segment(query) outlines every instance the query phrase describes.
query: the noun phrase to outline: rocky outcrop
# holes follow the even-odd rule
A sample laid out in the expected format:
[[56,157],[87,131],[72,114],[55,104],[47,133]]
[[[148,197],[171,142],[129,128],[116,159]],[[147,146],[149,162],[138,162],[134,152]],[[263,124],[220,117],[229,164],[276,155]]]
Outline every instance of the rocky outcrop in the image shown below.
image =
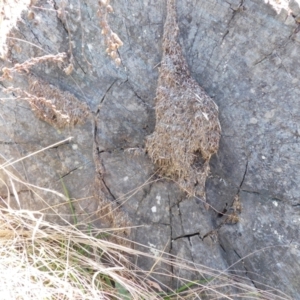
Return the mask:
[[[251,0],[177,1],[178,37],[190,74],[219,107],[219,118],[222,130],[218,152],[210,159],[210,173],[206,181],[206,199],[210,209],[206,210],[198,196],[188,198],[174,179],[160,177],[148,154],[144,152],[146,138],[155,132],[155,98],[163,47],[163,30],[167,9],[165,1],[125,1],[101,2],[102,7],[95,1],[33,1],[7,36],[7,53],[2,55],[1,96],[0,143],[1,163],[12,159],[9,170],[15,177],[15,193],[11,188],[7,173],[1,171],[1,198],[11,206],[42,210],[54,222],[73,221],[69,205],[63,195],[64,191],[60,177],[69,191],[78,218],[81,222],[107,226],[143,225],[125,233],[134,240],[150,247],[152,253],[162,250],[185,257],[195,264],[202,264],[237,275],[242,275],[254,286],[265,289],[277,289],[283,291],[288,299],[299,299],[300,252],[299,247],[300,200],[299,145],[299,88],[298,55],[300,44],[299,16],[300,10],[297,1],[265,1]],[[153,262],[144,260],[138,263],[145,268],[151,268]],[[54,146],[19,161],[23,157],[53,144]],[[114,223],[112,214],[118,210],[120,223]],[[47,190],[52,188],[61,194],[58,198]],[[154,269],[159,271],[165,267],[158,263]],[[180,269],[168,270],[180,276]],[[42,81],[46,90],[37,89]],[[19,180],[29,182],[33,186],[25,185]],[[61,97],[49,97],[57,92]],[[36,193],[37,186],[44,188]],[[10,19],[8,11],[5,22]]]

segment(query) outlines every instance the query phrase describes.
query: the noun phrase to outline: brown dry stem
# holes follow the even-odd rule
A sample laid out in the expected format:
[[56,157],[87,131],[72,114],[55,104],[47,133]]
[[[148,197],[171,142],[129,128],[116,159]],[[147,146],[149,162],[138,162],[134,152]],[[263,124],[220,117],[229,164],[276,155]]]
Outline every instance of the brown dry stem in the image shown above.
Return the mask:
[[6,67],[2,68],[2,76],[0,77],[0,81],[7,80],[11,80],[13,79],[13,75],[11,75],[15,72],[20,73],[26,72],[24,73],[28,74],[30,70],[30,68],[39,63],[42,63],[50,61],[55,63],[62,64],[66,58],[67,57],[66,53],[59,53],[55,55],[50,54],[39,57],[37,57],[31,58],[22,63],[16,63],[12,68],[8,68]]
[[68,126],[72,127],[78,124],[83,124],[90,112],[88,106],[84,103],[80,102],[75,96],[67,91],[63,91],[35,77],[31,76],[29,78],[30,87],[30,91],[34,97],[29,101],[30,104],[33,110],[39,119],[45,121],[55,127],[59,128],[63,128]]
[[30,105],[32,110],[39,119],[48,123],[54,127],[60,129],[67,127],[73,127],[76,125],[83,124],[90,113],[89,107],[84,103],[80,102],[75,96],[67,91],[63,91],[56,87],[32,75],[28,75],[29,87],[29,92],[19,88],[15,88],[11,87],[6,89],[7,92],[13,92],[20,99],[27,101]]
[[109,4],[110,0],[100,0],[99,2],[99,6],[98,15],[100,19],[100,25],[102,29],[101,33],[104,36],[107,47],[106,51],[108,55],[112,58],[116,65],[118,66],[121,64],[121,60],[119,55],[118,53],[118,49],[124,44],[116,33],[112,31],[107,20],[107,16],[108,14],[113,12],[113,8]]

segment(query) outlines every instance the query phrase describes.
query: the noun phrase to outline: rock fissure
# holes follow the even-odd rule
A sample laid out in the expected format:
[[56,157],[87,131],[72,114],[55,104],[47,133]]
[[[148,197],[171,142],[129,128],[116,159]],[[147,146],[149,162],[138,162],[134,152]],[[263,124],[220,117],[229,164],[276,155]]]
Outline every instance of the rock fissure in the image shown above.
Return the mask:
[[112,88],[114,85],[118,80],[116,78],[109,86],[106,90],[104,94],[101,98],[99,102],[98,107],[96,113],[97,116],[100,112],[100,108],[102,104],[103,104],[107,94]]
[[182,235],[174,238],[171,240],[175,241],[179,239],[186,238],[190,238],[196,236],[198,236],[202,241],[201,235],[200,237],[200,232],[198,231],[199,232],[188,234]]
[[[223,34],[221,41],[221,45],[223,43],[226,37],[229,33],[231,31],[227,30],[226,31],[224,35]],[[217,71],[219,64],[220,66],[221,61],[217,66],[216,69]],[[222,58],[221,62],[222,60],[223,60]]]
[[239,193],[242,188],[243,185],[247,174],[248,168],[248,163],[249,163],[247,158],[245,169],[241,182],[239,186],[238,193]]
[[225,225],[234,225],[238,223],[240,219],[239,216],[242,211],[242,209],[239,192],[237,193],[233,199],[231,206],[228,206],[227,202],[222,212],[217,212],[217,218],[222,218],[220,223],[215,228],[208,232],[203,236],[203,239],[209,236],[212,236],[218,234],[220,229]]
[[183,221],[182,220],[182,216],[179,204],[177,204],[178,214],[180,221],[180,227],[182,232],[184,232]]
[[[231,3],[230,5],[230,8],[233,12],[231,17],[229,21],[228,22],[227,27],[229,28],[232,22],[238,13],[244,10],[244,0],[241,0],[238,6],[239,7],[233,8]],[[223,41],[223,38],[222,39]]]
[[[128,45],[130,46],[128,47],[131,51],[132,49],[132,45],[130,40],[132,40],[128,37],[130,37],[129,31],[127,26],[126,19],[127,18],[123,17],[123,24],[124,24],[127,37]],[[127,68],[126,69],[127,71]]]
[[34,37],[41,46],[43,46],[43,45],[40,41],[38,37],[31,28],[30,31]]
[[[266,200],[273,201],[277,201],[287,203],[287,201],[281,197],[274,195],[271,192],[269,193],[257,191],[253,191],[244,189],[241,189],[241,192],[245,192],[243,193],[258,195],[262,197],[266,198]],[[292,204],[291,206],[293,206]]]
[[[231,24],[235,18],[238,13],[243,11],[244,7],[244,0],[241,0],[241,1],[237,8],[233,8],[231,3],[224,1],[230,5],[230,9],[233,11],[232,14],[232,15],[227,24],[227,28],[228,28],[222,36],[221,39],[220,45],[222,45],[226,37],[229,33],[230,32],[229,27],[230,29]],[[217,46],[219,46],[218,44],[214,47],[209,60],[209,62]],[[217,65],[216,69],[217,71],[220,64],[223,59],[221,59],[219,64]]]
[[241,182],[239,186],[236,194],[230,206],[226,205],[222,212],[218,212],[218,217],[222,217],[224,216],[226,217],[222,222],[217,228],[217,230],[221,228],[224,224],[235,224],[240,221],[239,220],[239,216],[242,211],[242,208],[240,198],[240,194],[241,190],[246,178],[248,170],[248,159],[247,159],[243,176]]
[[[211,63],[211,60],[213,56],[215,49],[219,46],[219,42],[216,42],[210,53],[209,59],[208,57],[204,70],[204,74],[205,73],[207,68],[208,68]],[[223,40],[222,38],[221,42],[221,44]],[[222,61],[223,61],[223,59],[219,60]]]
[[111,199],[113,199],[110,201],[112,201],[116,204],[118,208],[116,209],[121,209],[122,205],[120,202],[114,195],[111,191],[111,190],[107,184],[106,184],[105,180],[102,180],[105,187],[109,194]]
[[88,17],[90,21],[94,21],[93,20],[91,16],[89,11],[89,7],[87,3],[84,1],[81,2],[84,4],[84,5],[86,9],[85,8]]
[[97,121],[97,117],[93,112],[93,144],[92,148],[93,154],[93,158],[95,166],[94,191],[94,196],[98,201],[98,213],[101,217],[101,222],[103,226],[114,228],[122,228],[126,227],[123,231],[118,234],[128,236],[130,233],[130,228],[129,230],[130,223],[129,219],[126,213],[121,210],[121,204],[117,200],[106,183],[104,179],[105,174],[105,170],[103,162],[101,158],[99,144],[97,137],[98,131]]
[[239,190],[246,193],[256,194],[257,195],[261,195],[261,193],[257,191],[253,191],[244,189]]
[[289,71],[288,70],[284,63],[281,61],[281,64],[286,73],[286,75],[287,73],[291,80],[292,78],[293,80],[293,77]]
[[82,72],[83,72],[86,76],[88,72],[84,70],[83,66],[79,63],[79,61],[76,57],[76,56],[71,55],[70,62],[76,62],[76,63]]
[[170,241],[171,239],[169,250],[169,254],[173,253],[172,252],[172,242],[173,238],[172,240],[173,234],[173,228],[172,223],[173,225],[172,215],[171,200],[169,194],[168,195],[168,199],[169,215],[170,231]]
[[230,206],[226,203],[225,206],[221,212],[216,211],[217,215],[217,218],[223,218],[220,220],[222,220],[220,224],[214,229],[210,231],[204,235],[203,239],[213,234],[218,233],[219,229],[224,225],[233,225],[239,222],[239,215],[240,215],[242,211],[242,207],[240,199],[240,192],[243,191],[242,187],[244,183],[248,170],[248,159],[247,159],[244,172],[236,194],[234,197]]
[[196,23],[196,28],[197,28],[192,40],[190,48],[193,49],[196,38],[197,37],[199,32],[200,24]]
[[136,210],[137,213],[139,211],[142,204],[143,204],[147,197],[148,196],[152,193],[151,192],[153,186],[153,182],[151,180],[150,182],[144,190],[143,188],[144,194],[142,198],[141,196],[141,198],[138,202]]
[[277,52],[277,50],[281,50],[287,47],[287,45],[291,42],[292,38],[295,33],[293,30],[290,35],[287,37],[285,41],[283,41],[281,45],[279,45],[267,54],[265,55],[257,61],[253,63],[253,66],[256,66],[260,64],[266,60],[274,55],[278,56],[278,57],[280,60],[280,64],[285,70],[289,75],[290,76],[291,76],[287,69],[283,63],[281,58],[280,57]]
[[78,167],[74,168],[69,171],[65,174],[61,176],[60,175],[60,179],[62,179],[73,173],[75,171],[79,169],[81,167]]
[[158,222],[153,222],[153,224],[156,224],[170,227],[172,226],[168,223]]
[[60,149],[58,148],[62,147],[66,145],[70,145],[72,143],[70,142],[72,138],[68,139],[70,140],[67,140],[64,142],[58,145],[52,146],[46,150],[55,149]]
[[149,104],[139,95],[138,94],[134,88],[132,84],[133,83],[129,83],[131,82],[127,79],[124,83],[128,83],[128,84],[136,97],[142,102],[147,109],[154,110],[152,106]]
[[[68,36],[69,42],[69,47],[71,42],[70,38],[71,36],[70,29],[68,25],[66,15],[66,11],[64,6],[60,7],[59,6],[56,2],[57,1],[53,0],[53,7],[56,11],[57,20],[58,20],[65,32]],[[70,54],[71,56],[71,53]]]
[[242,264],[244,269],[245,269],[245,273],[246,275],[249,279],[255,288],[258,289],[257,285],[255,283],[251,278],[249,275],[249,272],[241,255],[239,255],[239,254],[234,248],[233,250],[234,252],[238,257]]
[[271,57],[274,53],[275,50],[271,50],[273,51],[271,52],[268,54],[267,54],[261,58],[256,62],[252,65],[254,66],[258,66],[257,65],[262,63],[263,62],[267,59]]
[[25,144],[29,144],[27,143],[21,143],[6,141],[0,141],[0,144],[3,145],[16,145]]
[[226,252],[226,248],[221,244],[223,243],[218,242],[220,243],[218,243],[220,247],[223,251],[225,254]]
[[[24,193],[31,192],[31,190],[29,189],[21,189],[17,191],[18,195],[20,193]],[[15,194],[12,192],[10,192],[8,196],[4,197],[3,198],[3,199],[7,199],[9,197],[15,197]]]
[[120,60],[120,62],[119,65],[117,65],[118,68],[120,64],[121,67],[122,66],[125,70],[126,67],[123,62],[120,51],[117,49],[116,48],[116,52]]
[[102,181],[105,187],[105,188],[108,192],[110,196],[113,200],[115,202],[120,206],[121,206],[119,202],[118,203],[117,199],[111,191],[111,190],[107,184],[106,183],[103,177],[102,180]]

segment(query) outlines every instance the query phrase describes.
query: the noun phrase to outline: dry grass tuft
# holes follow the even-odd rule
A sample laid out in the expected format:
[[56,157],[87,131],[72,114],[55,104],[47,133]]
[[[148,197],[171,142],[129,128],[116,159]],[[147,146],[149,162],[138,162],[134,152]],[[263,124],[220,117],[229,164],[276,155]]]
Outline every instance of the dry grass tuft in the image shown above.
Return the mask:
[[[176,257],[162,251],[156,251],[156,256],[149,254],[149,248],[138,244],[139,251],[123,245],[127,242],[122,242],[119,233],[123,234],[124,228],[96,228],[86,222],[63,226],[46,221],[43,213],[39,211],[19,210],[11,209],[1,193],[0,200],[6,207],[0,206],[0,271],[0,299],[12,300],[47,299],[71,300],[80,299],[148,300],[209,299],[290,299],[278,290],[276,295],[271,291],[270,287],[266,287],[266,291],[261,291],[247,284],[242,277],[236,275],[232,277],[227,275],[229,270],[219,271]],[[18,160],[0,165],[0,179],[4,172],[6,176],[12,176],[11,184],[8,188],[16,193],[17,189],[14,185],[15,177],[8,169],[13,165],[30,156],[26,156]],[[153,259],[153,266],[150,271],[142,270],[135,265],[135,260]],[[156,280],[157,276],[164,276],[169,282],[173,282],[173,289]],[[167,269],[161,269],[164,264],[170,265],[172,272],[168,273]],[[6,190],[1,188],[5,183],[1,180],[0,185],[0,191]],[[184,274],[184,277],[175,276],[174,274]],[[59,196],[56,191],[51,191],[54,195]]]
[[55,127],[59,128],[63,128],[67,126],[73,127],[78,124],[83,124],[90,112],[89,108],[86,104],[81,102],[72,94],[67,91],[63,91],[33,76],[29,76],[30,91],[33,96],[29,102],[33,110],[39,119],[45,121]]
[[79,101],[74,95],[67,91],[63,91],[56,87],[32,75],[27,75],[29,86],[29,91],[25,91],[24,89],[10,87],[3,91],[12,92],[17,96],[17,99],[21,99],[27,101],[30,105],[32,110],[39,119],[46,122],[56,128],[61,129],[68,127],[73,127],[76,125],[84,124],[90,113],[89,107],[84,103]]
[[[278,291],[277,295],[270,291],[260,291],[244,283],[238,275],[231,278],[222,273],[175,257],[171,257],[166,253],[161,252],[158,257],[153,257],[154,263],[152,273],[138,269],[132,262],[134,257],[151,258],[151,255],[109,241],[106,237],[110,237],[118,229],[98,229],[86,226],[86,229],[79,230],[74,226],[61,226],[44,221],[43,213],[24,210],[16,210],[0,208],[0,269],[5,271],[0,273],[0,298],[8,300],[51,299],[67,300],[84,299],[109,299],[136,300],[145,299],[150,300],[159,299],[163,300],[196,299],[289,299],[289,297]],[[176,278],[178,288],[173,290],[154,279],[157,274],[163,275],[162,271],[155,273],[155,266],[159,266],[161,262],[166,263],[185,274],[189,272],[198,274],[198,280],[191,281],[184,278]],[[163,274],[167,277],[173,274]]]
[[176,19],[176,9],[174,0],[168,0],[168,5],[167,9],[168,13],[164,28],[163,47],[163,57],[159,71],[159,77],[155,100],[156,106],[156,124],[155,131],[147,138],[146,145],[146,149],[153,162],[160,168],[161,174],[170,177],[178,182],[181,188],[188,191],[190,195],[199,195],[205,199],[205,182],[209,172],[209,161],[212,155],[216,153],[218,149],[221,129],[218,118],[218,107],[190,75],[187,64],[184,58],[181,47],[177,41],[177,35],[179,30]]
[[122,299],[122,288],[124,289],[123,295],[131,295],[133,299],[149,299],[150,292],[144,287],[137,287],[137,279],[128,268],[129,262],[124,253],[130,250],[107,241],[104,237],[112,233],[98,229],[91,229],[84,231],[79,231],[74,227],[62,226],[45,222],[42,213],[26,211],[18,211],[0,208],[0,268],[6,272],[1,272],[0,293],[0,299]]

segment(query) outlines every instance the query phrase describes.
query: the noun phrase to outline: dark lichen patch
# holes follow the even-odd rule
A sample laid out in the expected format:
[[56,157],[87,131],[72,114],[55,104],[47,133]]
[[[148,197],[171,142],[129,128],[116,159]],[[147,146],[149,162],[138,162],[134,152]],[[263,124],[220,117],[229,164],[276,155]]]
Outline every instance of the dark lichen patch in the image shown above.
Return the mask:
[[190,75],[189,69],[182,52],[182,48],[177,41],[177,37],[179,30],[176,19],[176,13],[175,0],[168,0],[167,9],[168,13],[164,28],[163,45],[163,56],[160,69],[155,101],[156,107],[156,124],[154,132],[146,139],[146,149],[153,162],[159,167],[161,175],[169,177],[177,181],[180,187],[191,195],[197,195],[205,198],[205,182],[209,172],[209,161],[212,155],[216,153],[219,147],[219,142],[221,129],[218,117],[218,107],[213,101]]

